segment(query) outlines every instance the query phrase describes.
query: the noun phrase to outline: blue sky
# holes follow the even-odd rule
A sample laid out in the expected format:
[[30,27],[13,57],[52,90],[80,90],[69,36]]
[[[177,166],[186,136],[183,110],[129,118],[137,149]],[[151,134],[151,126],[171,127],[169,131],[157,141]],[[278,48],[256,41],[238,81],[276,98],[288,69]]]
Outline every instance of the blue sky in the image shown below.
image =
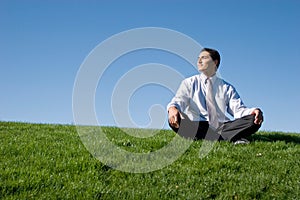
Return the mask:
[[[235,85],[245,104],[251,107],[259,107],[264,111],[265,119],[262,129],[269,131],[300,132],[299,122],[300,100],[299,85],[300,59],[300,1],[294,0],[281,1],[277,0],[253,1],[193,1],[189,0],[145,1],[30,1],[0,0],[0,7],[0,86],[1,90],[0,107],[0,121],[18,121],[40,123],[52,123],[69,124],[73,123],[72,100],[72,94],[77,72],[84,60],[97,45],[113,35],[133,28],[152,27],[160,27],[174,30],[182,33],[192,38],[203,46],[215,48],[220,51],[222,57],[220,72],[223,78]],[[98,85],[95,108],[101,125],[115,125],[115,119],[111,113],[110,100],[113,88],[119,78],[129,70],[139,65],[152,62],[165,64],[179,71],[186,77],[198,72],[188,67],[184,67],[187,63],[167,53],[155,50],[145,50],[126,55],[114,62]],[[148,111],[152,104],[159,104],[165,107],[172,97],[172,92],[158,85],[148,85],[135,92],[130,100],[129,107],[133,121],[144,127],[149,121]]]

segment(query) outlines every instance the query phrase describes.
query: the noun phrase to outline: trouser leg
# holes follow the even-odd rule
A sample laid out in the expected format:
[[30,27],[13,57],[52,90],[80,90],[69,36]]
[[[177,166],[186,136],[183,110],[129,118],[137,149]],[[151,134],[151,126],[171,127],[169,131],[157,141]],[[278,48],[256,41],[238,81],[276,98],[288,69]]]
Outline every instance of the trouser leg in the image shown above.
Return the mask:
[[200,139],[213,140],[220,140],[220,134],[218,134],[209,127],[209,123],[206,121],[191,121],[188,117],[188,116],[183,113],[181,113],[184,118],[180,119],[182,118],[179,119],[179,124],[180,124],[179,128],[172,127],[169,123],[169,125],[176,133],[185,138],[196,140]]
[[247,137],[255,133],[260,127],[260,125],[254,124],[254,122],[255,116],[253,115],[243,116],[242,118],[231,121],[225,123],[219,128],[221,136],[224,140],[231,141],[235,141],[241,138]]
[[191,121],[184,113],[180,113],[184,116],[184,119],[179,119],[179,124],[180,124],[179,128],[173,127],[169,124],[172,129],[182,137],[197,140],[197,139],[218,140],[235,141],[241,138],[249,136],[257,132],[261,125],[254,124],[254,120],[255,116],[254,115],[250,115],[242,117],[242,118],[227,122],[223,124],[215,131],[210,128],[208,121]]

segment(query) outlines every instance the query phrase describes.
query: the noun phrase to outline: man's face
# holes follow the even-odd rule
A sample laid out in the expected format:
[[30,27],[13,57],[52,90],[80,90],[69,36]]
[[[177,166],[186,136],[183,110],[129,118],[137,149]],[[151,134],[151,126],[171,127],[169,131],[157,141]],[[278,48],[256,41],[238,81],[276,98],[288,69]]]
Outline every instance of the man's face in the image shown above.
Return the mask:
[[210,52],[204,51],[202,52],[201,52],[198,58],[197,67],[198,65],[198,70],[202,72],[206,75],[208,76],[212,76],[216,71],[217,69],[215,61],[213,61],[209,53]]

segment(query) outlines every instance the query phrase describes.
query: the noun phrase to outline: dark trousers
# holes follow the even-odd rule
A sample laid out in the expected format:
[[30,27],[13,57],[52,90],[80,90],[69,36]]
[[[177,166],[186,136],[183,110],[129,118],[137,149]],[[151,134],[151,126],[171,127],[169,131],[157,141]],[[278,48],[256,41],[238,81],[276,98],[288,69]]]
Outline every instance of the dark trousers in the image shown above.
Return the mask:
[[184,119],[180,119],[179,122],[180,126],[177,128],[173,127],[169,124],[172,129],[178,134],[183,137],[196,140],[200,139],[226,141],[231,141],[233,142],[241,138],[247,137],[255,133],[260,127],[260,125],[254,124],[254,120],[255,116],[253,115],[248,115],[238,119],[231,121],[226,122],[221,124],[217,130],[213,130],[213,129],[209,127],[209,123],[206,121],[192,121],[182,112]]

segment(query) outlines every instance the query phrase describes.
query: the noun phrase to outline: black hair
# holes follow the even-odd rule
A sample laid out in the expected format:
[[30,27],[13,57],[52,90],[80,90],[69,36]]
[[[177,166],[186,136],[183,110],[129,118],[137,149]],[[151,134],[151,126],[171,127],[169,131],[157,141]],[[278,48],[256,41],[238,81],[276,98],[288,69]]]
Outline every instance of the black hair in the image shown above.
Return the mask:
[[217,65],[217,69],[219,67],[221,59],[219,52],[217,50],[209,48],[204,48],[200,51],[202,52],[205,51],[209,53],[211,57],[214,61],[216,60],[218,61],[216,67]]

